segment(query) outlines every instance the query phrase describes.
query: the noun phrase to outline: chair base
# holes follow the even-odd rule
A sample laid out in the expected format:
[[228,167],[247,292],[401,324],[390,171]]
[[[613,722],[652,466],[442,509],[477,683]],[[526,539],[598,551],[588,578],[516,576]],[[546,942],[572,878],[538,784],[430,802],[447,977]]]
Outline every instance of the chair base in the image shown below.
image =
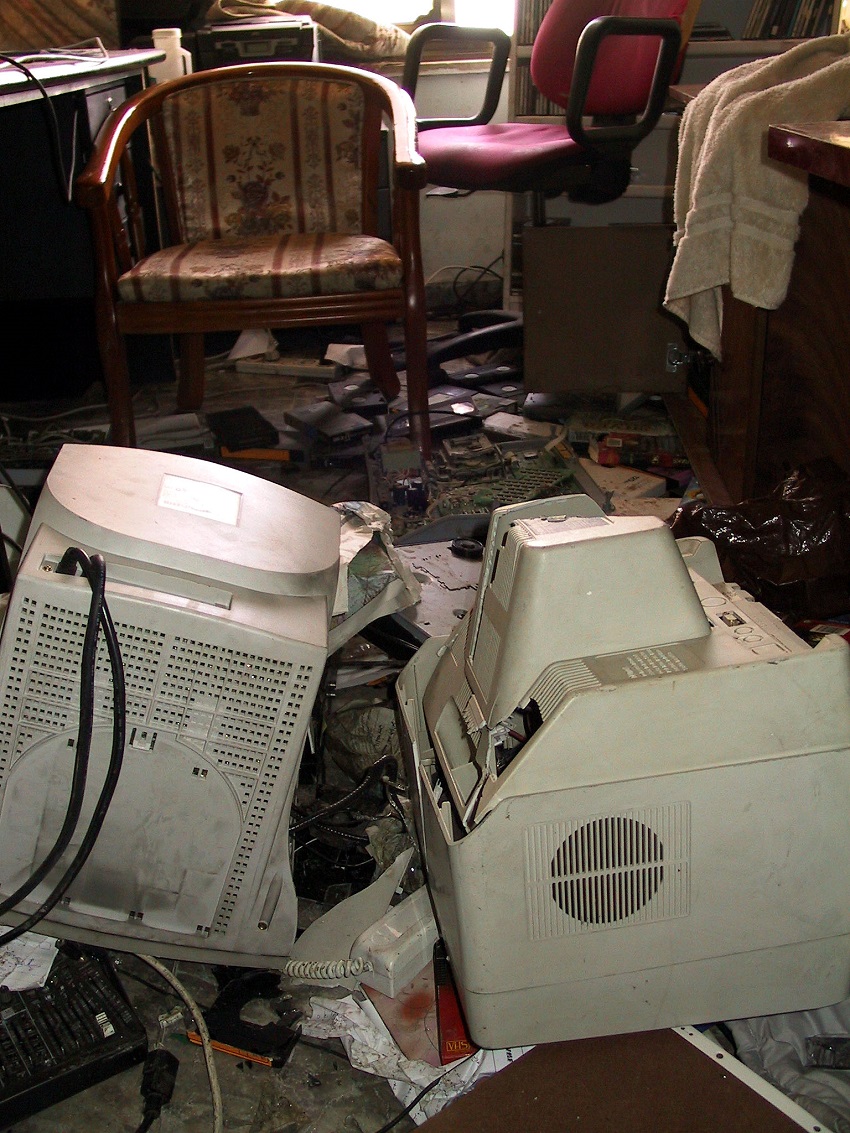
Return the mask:
[[[428,341],[426,348],[429,387],[446,381],[440,366],[445,362],[503,349],[522,349],[524,337],[523,317],[520,313],[503,310],[487,310],[466,313],[458,318],[458,330]],[[404,371],[406,364],[406,353],[404,349],[393,350],[393,359],[396,369]]]

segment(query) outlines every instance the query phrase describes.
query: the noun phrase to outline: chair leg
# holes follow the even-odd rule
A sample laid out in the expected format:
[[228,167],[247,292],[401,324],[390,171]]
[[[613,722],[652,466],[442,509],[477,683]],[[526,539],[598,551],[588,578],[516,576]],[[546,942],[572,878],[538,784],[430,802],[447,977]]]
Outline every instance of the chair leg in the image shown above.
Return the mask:
[[110,444],[120,447],[135,447],[136,441],[133,407],[125,342],[117,326],[114,307],[111,302],[102,303],[98,297],[96,301],[96,320],[102,367],[110,418]]
[[400,382],[392,359],[386,323],[369,323],[361,325],[361,330],[368,368],[371,379],[387,400],[392,400],[400,391]]
[[430,460],[432,451],[430,427],[428,394],[429,386],[427,348],[427,332],[424,313],[408,313],[405,322],[405,344],[408,409],[410,420],[410,435],[417,445],[424,460]]
[[199,409],[203,402],[205,378],[205,366],[204,337],[203,332],[179,335],[180,351],[180,372],[177,395],[177,408],[181,411],[191,411]]

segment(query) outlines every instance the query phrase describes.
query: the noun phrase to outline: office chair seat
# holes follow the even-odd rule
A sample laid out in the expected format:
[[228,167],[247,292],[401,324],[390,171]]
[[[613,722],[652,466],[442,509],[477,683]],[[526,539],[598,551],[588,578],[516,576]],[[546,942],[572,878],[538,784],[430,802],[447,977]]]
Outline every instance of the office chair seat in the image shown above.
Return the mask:
[[584,169],[588,161],[586,150],[567,133],[562,123],[506,122],[475,126],[447,128],[421,132],[417,146],[427,165],[429,182],[465,190],[497,190],[511,192],[546,190],[549,185],[563,191],[570,179],[570,166],[574,163],[578,169]]
[[269,236],[258,239],[226,238],[173,246],[151,254],[119,278],[117,286],[121,299],[138,302],[166,302],[199,300],[266,299],[347,294],[401,287],[403,274],[401,260],[393,246],[378,237],[341,235],[334,232]]
[[[491,190],[532,195],[532,224],[546,225],[545,199],[565,192],[574,202],[602,204],[619,198],[630,185],[633,149],[653,129],[664,108],[669,83],[677,68],[700,0],[551,0],[535,37],[529,63],[530,77],[552,116],[563,110],[561,120],[493,123],[509,56],[510,38],[500,29],[463,28],[445,24],[423,24],[412,34],[401,85],[414,97],[425,47],[441,39],[482,41],[492,45],[491,64],[481,109],[469,118],[419,118],[418,150],[426,163],[429,184],[466,191]],[[504,347],[515,349],[523,342],[523,315],[509,311],[481,312],[471,328],[427,346],[428,368],[431,383],[440,380],[442,362]]]

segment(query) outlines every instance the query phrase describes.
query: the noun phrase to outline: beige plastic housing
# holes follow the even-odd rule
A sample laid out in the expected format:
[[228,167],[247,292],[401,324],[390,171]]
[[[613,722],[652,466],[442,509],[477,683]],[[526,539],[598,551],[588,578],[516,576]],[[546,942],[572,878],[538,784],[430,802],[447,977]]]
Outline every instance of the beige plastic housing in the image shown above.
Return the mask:
[[[538,707],[538,727],[513,749],[503,726],[472,715],[456,680],[471,666],[468,646],[474,614],[449,638],[426,642],[397,683],[403,736],[430,892],[474,1041],[485,1047],[503,1047],[813,1008],[843,999],[850,988],[850,878],[845,867],[850,792],[850,650],[843,640],[826,640],[813,650],[762,606],[723,581],[710,543],[688,539],[677,550],[689,576],[693,600],[681,594],[679,569],[646,572],[628,600],[598,607],[599,634],[587,637],[579,609],[576,638],[561,580],[576,577],[560,569],[532,575],[545,595],[511,593],[515,609],[559,609],[541,649],[538,629],[524,633],[519,615],[511,622],[514,651],[527,653],[520,695]],[[600,534],[593,580],[602,587],[607,570],[622,578],[623,561],[641,566],[627,548],[646,539],[639,529],[620,539]],[[673,638],[669,607],[678,598],[704,613],[706,633]],[[659,628],[654,641],[641,630],[631,647],[622,640],[622,626],[648,627],[655,612]]]
[[[107,576],[106,597],[120,646],[126,683],[126,741],[117,789],[89,859],[39,931],[115,949],[263,967],[288,954],[297,932],[297,904],[289,860],[289,815],[313,704],[325,666],[339,552],[339,517],[335,511],[268,481],[207,462],[144,450],[65,446],[49,475],[37,506],[0,637],[0,884],[7,895],[32,874],[55,840],[67,805],[79,727],[80,663],[92,595],[83,576],[57,573],[56,566],[69,545],[104,556]],[[77,850],[107,771],[113,734],[113,679],[102,638],[97,657],[90,765],[81,821],[63,860],[7,920],[14,924],[40,906]]]

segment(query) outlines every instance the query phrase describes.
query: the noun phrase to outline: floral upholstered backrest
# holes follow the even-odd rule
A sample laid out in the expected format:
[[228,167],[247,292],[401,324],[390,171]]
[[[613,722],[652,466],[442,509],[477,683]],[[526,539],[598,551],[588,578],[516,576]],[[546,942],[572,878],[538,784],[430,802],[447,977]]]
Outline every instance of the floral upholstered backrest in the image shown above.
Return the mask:
[[296,77],[271,79],[253,78],[191,88],[167,99],[163,105],[163,123],[176,187],[181,243],[227,236],[243,237],[323,231],[357,235],[362,229],[361,133],[364,116],[364,96],[357,84]]

